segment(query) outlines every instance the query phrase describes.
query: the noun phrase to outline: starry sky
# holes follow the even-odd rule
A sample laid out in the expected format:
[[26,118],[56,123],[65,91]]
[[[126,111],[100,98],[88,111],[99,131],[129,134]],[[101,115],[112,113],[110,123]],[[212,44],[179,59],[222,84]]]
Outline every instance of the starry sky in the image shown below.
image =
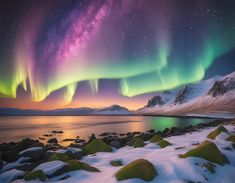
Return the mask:
[[120,0],[116,1],[110,0],[49,0],[45,1],[37,0],[1,0],[0,6],[0,107],[10,107],[40,109],[50,109],[68,107],[101,107],[113,104],[118,104],[132,109],[136,109],[145,105],[150,97],[160,91],[168,90],[179,86],[209,78],[215,75],[225,75],[235,70],[235,0]]

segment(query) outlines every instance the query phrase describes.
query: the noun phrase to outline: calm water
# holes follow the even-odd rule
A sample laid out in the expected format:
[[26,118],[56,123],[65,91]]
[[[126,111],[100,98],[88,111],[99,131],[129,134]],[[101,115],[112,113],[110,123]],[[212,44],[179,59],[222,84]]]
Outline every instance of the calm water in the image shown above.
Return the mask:
[[177,127],[181,127],[189,125],[195,125],[201,123],[212,121],[212,119],[192,118],[185,118],[163,117],[154,117],[132,116],[23,116],[21,117],[17,116],[12,117],[0,117],[0,143],[5,142],[16,141],[20,140],[24,138],[31,138],[38,139],[38,137],[43,137],[44,134],[50,134],[52,130],[61,130],[65,132],[62,134],[55,134],[53,135],[61,141],[62,139],[71,138],[75,138],[80,135],[80,138],[87,139],[90,134],[94,133],[98,135],[104,132],[113,132],[122,133],[136,131],[145,131],[150,129],[161,130],[166,128]]

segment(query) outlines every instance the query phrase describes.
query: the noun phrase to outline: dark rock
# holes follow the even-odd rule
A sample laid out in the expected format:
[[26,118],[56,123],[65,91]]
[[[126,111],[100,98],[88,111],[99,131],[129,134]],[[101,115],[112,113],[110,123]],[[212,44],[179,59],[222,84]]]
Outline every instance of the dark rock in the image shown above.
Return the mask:
[[63,139],[62,141],[64,142],[73,141],[76,139]]
[[54,133],[61,134],[65,132],[61,131],[54,131],[56,130],[52,131],[51,133]]
[[40,147],[32,147],[34,148],[30,148],[23,151],[18,154],[23,157],[28,157],[35,161],[39,160],[43,155],[44,153],[44,148]]
[[3,158],[4,160],[8,162],[14,162],[15,161],[20,157],[16,151],[6,151],[5,153],[4,151]]
[[93,132],[90,138],[89,137],[88,143],[89,143],[96,139],[95,133],[94,135]]
[[51,134],[44,134],[43,136],[47,137],[51,137],[53,135]]
[[46,142],[49,143],[58,143],[58,140],[55,138],[51,138],[53,139],[50,139]]
[[10,146],[10,150],[14,151],[19,152],[25,149],[26,149],[32,145],[32,144],[39,143],[39,141],[37,140],[35,140],[27,138],[19,142],[14,145],[12,145]]
[[46,151],[43,157],[44,162],[45,161],[48,161],[50,158],[54,153],[53,151]]
[[117,140],[113,141],[110,143],[111,146],[117,149],[121,147],[121,143]]
[[153,129],[151,129],[146,132],[150,133],[155,133],[155,130]]

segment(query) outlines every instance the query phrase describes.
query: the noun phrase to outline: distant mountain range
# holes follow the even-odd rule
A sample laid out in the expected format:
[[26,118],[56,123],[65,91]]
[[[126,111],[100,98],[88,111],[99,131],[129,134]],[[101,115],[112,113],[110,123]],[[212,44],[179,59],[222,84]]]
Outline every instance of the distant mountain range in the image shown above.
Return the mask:
[[193,84],[186,85],[182,87],[168,91],[161,92],[156,94],[153,98],[149,100],[146,106],[140,109],[135,113],[145,115],[163,115],[186,116],[205,116],[216,117],[235,118],[235,72],[232,73],[224,77],[220,76],[216,76],[210,79],[201,81]]
[[27,110],[22,109],[12,108],[0,108],[0,115],[14,115],[23,116],[27,115],[31,116],[38,115],[44,115],[48,116],[59,115],[101,115],[128,115],[132,113],[126,108],[122,107],[118,105],[113,105],[108,107],[95,109],[86,107],[78,108],[67,108],[63,109],[47,110],[31,110],[25,109]]
[[113,105],[108,107],[100,108],[95,108],[95,109],[86,107],[78,108],[70,108],[51,110],[43,111],[45,110],[27,110],[12,108],[0,108],[0,115],[148,115],[181,116],[189,116],[212,117],[235,118],[235,72],[230,74],[223,77],[221,76],[215,76],[207,80],[203,80],[199,82],[193,84],[189,84],[172,90],[156,93],[156,95],[148,101],[147,105],[140,109],[136,111],[130,111],[126,108],[118,105]]

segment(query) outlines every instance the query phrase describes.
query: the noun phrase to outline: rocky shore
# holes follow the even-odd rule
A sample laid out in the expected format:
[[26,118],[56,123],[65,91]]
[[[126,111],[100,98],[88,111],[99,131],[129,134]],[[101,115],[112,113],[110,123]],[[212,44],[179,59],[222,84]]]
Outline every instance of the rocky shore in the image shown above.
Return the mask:
[[[82,170],[90,172],[102,172],[99,168],[91,165],[83,160],[92,156],[94,157],[99,152],[113,152],[119,149],[124,149],[128,147],[135,148],[141,148],[152,143],[157,145],[160,149],[175,144],[165,139],[169,138],[173,138],[177,136],[182,136],[186,134],[190,134],[200,132],[206,129],[214,128],[219,126],[212,134],[207,137],[210,140],[214,140],[216,136],[223,132],[228,133],[227,129],[221,127],[228,125],[234,125],[235,123],[233,120],[217,120],[207,123],[199,124],[195,126],[189,126],[182,128],[178,128],[174,127],[169,129],[167,128],[162,131],[155,131],[153,128],[145,132],[138,132],[118,133],[106,132],[98,135],[92,134],[87,141],[79,138],[79,135],[73,139],[65,139],[62,141],[71,142],[69,146],[65,147],[60,144],[56,138],[52,138],[52,134],[60,134],[64,131],[52,131],[51,134],[45,134],[37,140],[33,139],[24,139],[19,142],[13,142],[0,144],[0,182],[10,182],[19,180],[24,181],[32,180],[45,181],[56,177],[56,181],[61,180],[66,180],[73,176],[64,173],[75,171]],[[116,173],[116,180],[123,180],[131,178],[139,178],[145,181],[153,180],[156,175],[157,177],[157,171],[149,161],[142,158],[131,163],[128,167],[144,167],[151,173],[143,174],[143,177],[133,177],[132,173],[125,173],[129,171],[125,166]],[[217,148],[213,142],[209,141],[202,142],[204,143],[196,142],[190,144],[194,146],[207,146],[215,151],[218,150],[219,163],[216,159],[215,161],[210,161],[204,165],[209,171],[214,169],[214,163],[225,164],[229,162],[229,161]],[[120,158],[109,162],[112,167],[118,167],[124,165]],[[228,140],[232,142],[232,146],[227,146],[226,149],[232,151],[235,146],[235,136],[231,135]],[[185,158],[193,154],[193,152],[189,152],[189,154],[185,153],[181,158]],[[184,145],[183,146],[175,147],[175,150],[185,149]],[[138,168],[134,171],[138,172]]]

